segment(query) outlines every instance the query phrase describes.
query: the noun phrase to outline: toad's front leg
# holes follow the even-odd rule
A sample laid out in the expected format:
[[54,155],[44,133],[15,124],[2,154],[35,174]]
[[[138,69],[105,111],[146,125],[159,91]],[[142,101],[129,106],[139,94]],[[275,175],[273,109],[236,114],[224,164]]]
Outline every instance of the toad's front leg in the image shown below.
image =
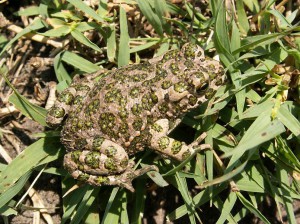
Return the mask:
[[199,136],[195,141],[188,145],[184,142],[179,141],[169,137],[167,135],[169,131],[169,120],[165,119],[160,119],[153,124],[150,129],[150,132],[152,136],[150,143],[150,147],[154,150],[165,155],[180,161],[184,160],[197,151],[210,148],[210,145],[206,144],[199,145],[199,144],[203,138],[205,138],[205,134]]
[[131,183],[133,179],[146,173],[149,171],[157,171],[156,166],[148,166],[134,171],[134,162],[129,160],[128,156],[123,147],[109,140],[99,137],[94,137],[90,144],[86,145],[86,149],[71,151],[66,154],[64,160],[64,165],[69,172],[74,178],[95,186],[110,185],[117,185],[125,188],[133,192],[134,190]]

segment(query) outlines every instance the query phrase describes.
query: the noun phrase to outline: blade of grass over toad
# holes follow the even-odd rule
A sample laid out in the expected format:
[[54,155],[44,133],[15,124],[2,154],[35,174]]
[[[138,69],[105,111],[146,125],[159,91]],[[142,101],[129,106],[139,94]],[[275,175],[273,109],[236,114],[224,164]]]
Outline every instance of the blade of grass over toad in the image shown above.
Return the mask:
[[100,67],[79,56],[77,54],[67,51],[65,51],[62,55],[62,56],[61,60],[73,66],[86,73],[90,73],[95,72],[101,69],[100,68]]
[[80,0],[66,0],[80,10],[88,15],[94,19],[99,22],[104,22],[103,18],[98,14],[91,8],[82,1]]
[[72,37],[81,43],[95,50],[95,51],[102,52],[102,51],[96,44],[92,42],[82,33],[76,29],[72,30],[71,33]]
[[127,18],[126,13],[122,6],[120,6],[120,40],[118,58],[118,67],[119,67],[130,64],[129,63],[130,56],[129,49],[129,36],[128,31]]
[[158,35],[162,37],[163,35],[163,29],[162,24],[159,18],[156,13],[152,10],[150,3],[148,0],[137,0],[137,2],[143,14],[147,19],[148,21],[153,27]]
[[20,179],[25,173],[39,165],[45,164],[45,160],[48,156],[47,162],[53,161],[57,159],[61,154],[59,149],[61,147],[57,138],[42,138],[37,141],[29,146],[16,157],[0,174],[0,195],[6,191]]

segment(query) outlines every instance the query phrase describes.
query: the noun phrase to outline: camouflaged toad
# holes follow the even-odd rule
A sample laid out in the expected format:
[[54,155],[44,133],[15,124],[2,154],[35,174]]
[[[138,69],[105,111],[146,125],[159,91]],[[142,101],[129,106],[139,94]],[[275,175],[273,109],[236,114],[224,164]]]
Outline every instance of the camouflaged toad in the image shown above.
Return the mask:
[[133,170],[134,162],[129,160],[129,156],[141,151],[146,147],[177,160],[182,161],[194,152],[194,147],[199,144],[196,141],[189,145],[171,138],[167,136],[170,131],[178,123],[185,113],[211,98],[217,88],[223,84],[224,80],[223,68],[219,62],[205,57],[202,49],[195,44],[185,44],[181,50],[172,50],[159,57],[150,60],[142,64],[132,65],[109,71],[101,70],[82,79],[76,76],[70,87],[64,90],[48,113],[46,121],[51,126],[55,126],[61,123],[67,114],[68,116],[64,123],[61,135],[61,141],[68,151],[64,159],[64,165],[74,178],[96,186],[107,185],[118,185],[134,191],[131,183],[134,178],[152,170],[157,170],[156,166],[150,166],[137,170]]

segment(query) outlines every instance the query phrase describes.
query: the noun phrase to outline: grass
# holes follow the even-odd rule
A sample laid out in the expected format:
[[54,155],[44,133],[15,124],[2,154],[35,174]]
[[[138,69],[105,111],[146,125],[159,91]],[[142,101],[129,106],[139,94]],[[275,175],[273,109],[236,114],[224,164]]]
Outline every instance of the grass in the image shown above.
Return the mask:
[[[290,0],[286,4],[286,9],[280,6],[285,2],[236,0],[228,9],[221,0],[210,0],[208,6],[202,6],[193,14],[193,5],[184,1],[180,7],[165,0],[127,0],[113,6],[105,0],[101,0],[98,6],[89,6],[79,0],[57,1],[45,1],[14,13],[17,16],[31,17],[32,21],[10,40],[1,35],[0,55],[2,59],[7,59],[13,47],[20,38],[24,36],[34,41],[40,36],[46,37],[43,43],[53,48],[54,68],[58,84],[57,88],[60,92],[71,83],[74,74],[92,73],[102,68],[120,67],[132,63],[136,63],[160,54],[170,49],[177,48],[187,41],[195,42],[204,48],[208,56],[218,55],[226,70],[230,84],[219,89],[216,95],[220,98],[211,106],[202,105],[184,118],[183,122],[195,130],[197,136],[204,132],[208,133],[204,143],[212,144],[214,150],[199,153],[184,164],[179,164],[162,158],[153,162],[160,168],[160,174],[156,173],[148,176],[159,186],[173,185],[181,196],[184,203],[168,213],[165,219],[173,221],[187,215],[190,223],[198,223],[204,217],[198,209],[209,203],[219,211],[216,223],[237,223],[250,213],[265,223],[272,223],[259,209],[259,205],[267,196],[273,198],[281,220],[281,205],[286,210],[288,223],[297,223],[292,202],[300,199],[300,164],[299,79],[300,59],[299,12]],[[62,223],[142,223],[141,216],[144,212],[146,196],[145,178],[137,178],[135,185],[136,192],[132,194],[117,187],[98,188],[85,185],[68,193],[62,200],[63,211]],[[59,131],[48,131],[39,134],[40,139],[25,149],[9,164],[0,163],[0,211],[5,220],[10,215],[16,215],[21,202],[16,201],[16,195],[24,191],[26,182],[35,170],[62,176],[62,190],[65,194],[75,183],[64,170],[53,167],[51,162],[61,160],[65,150],[59,142]],[[7,76],[7,67],[2,63],[1,72],[6,82],[14,91],[9,100],[23,114],[45,126],[45,109],[31,103],[14,88]],[[151,163],[152,154],[147,151],[135,158],[139,165]],[[196,183],[199,189],[196,194],[191,194],[190,182]],[[103,208],[99,214],[97,208]],[[133,207],[127,208],[129,202]]]

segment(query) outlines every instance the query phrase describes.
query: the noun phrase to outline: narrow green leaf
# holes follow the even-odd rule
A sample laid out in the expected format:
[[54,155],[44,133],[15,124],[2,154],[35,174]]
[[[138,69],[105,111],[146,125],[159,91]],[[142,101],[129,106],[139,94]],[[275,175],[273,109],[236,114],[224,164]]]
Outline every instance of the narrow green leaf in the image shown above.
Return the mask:
[[224,5],[225,3],[223,2],[218,9],[217,14],[215,26],[215,30],[214,28],[215,34],[214,36],[215,40],[215,44],[218,52],[222,61],[225,65],[226,66],[230,66],[231,62],[235,61],[233,55],[231,54],[231,50],[229,37],[228,26],[226,22],[226,8]]
[[277,119],[273,120],[274,121],[271,120],[270,111],[266,111],[266,112],[261,114],[253,123],[248,129],[239,143],[237,147],[236,147],[231,151],[224,154],[224,157],[232,156],[232,157],[228,165],[228,167],[229,167],[235,163],[246,151],[256,147],[263,143],[264,142],[269,141],[269,140],[274,138],[285,131],[285,129],[282,123]]
[[89,30],[94,30],[92,29],[99,28],[100,30],[101,26],[100,25],[94,22],[81,22],[76,25],[76,30],[80,31],[81,33]]
[[271,34],[259,35],[247,37],[242,40],[242,46],[234,51],[233,52],[234,55],[240,52],[248,49],[251,48],[259,46],[264,46],[268,44],[272,43],[285,36],[287,34],[283,33],[273,33]]
[[118,67],[119,67],[130,64],[129,63],[130,58],[129,47],[129,37],[128,30],[126,13],[122,6],[120,6],[120,40],[118,56]]
[[266,217],[256,208],[239,192],[236,193],[240,201],[245,207],[259,218],[264,222],[268,224],[270,224],[270,223]]
[[47,111],[43,108],[38,106],[31,103],[23,96],[15,92],[9,97],[9,101],[14,104],[17,109],[23,114],[31,119],[36,121],[40,124],[44,126],[47,126],[45,119]]
[[15,13],[14,14],[14,15],[19,16],[31,16],[38,15],[40,14],[39,9],[39,7],[37,6],[30,6],[28,7],[27,7],[18,11]]
[[80,204],[80,203],[85,195],[92,187],[88,185],[85,185],[81,187],[76,189],[63,198],[64,212],[62,217],[61,224],[63,224],[67,222],[72,218],[72,214],[76,211],[78,204]]
[[21,176],[19,180],[13,185],[8,188],[5,192],[0,194],[0,208],[1,208],[7,203],[21,191],[29,178],[32,172],[30,171],[28,171],[28,172]]
[[[197,205],[194,207],[197,208],[212,199],[229,186],[226,184],[222,184],[218,186],[214,187],[212,192],[210,195],[209,188],[205,189],[196,195],[193,199],[193,204]],[[176,220],[182,217],[187,214],[188,210],[190,207],[185,204],[179,207],[169,214],[167,215],[167,219],[169,219],[171,221]]]
[[91,8],[82,1],[80,0],[66,0],[69,2],[80,10],[82,11],[91,17],[99,22],[104,22],[103,18],[98,14]]
[[75,29],[71,31],[71,33],[72,37],[81,43],[95,50],[95,51],[102,52],[102,51],[96,44],[92,42],[82,33],[79,30]]
[[73,66],[86,73],[92,73],[97,71],[100,70],[100,69],[101,68],[96,65],[81,57],[74,53],[67,51],[65,51],[62,55],[61,60]]
[[130,53],[134,53],[150,48],[158,43],[160,41],[150,41],[150,42],[143,44],[137,46],[130,49]]
[[108,14],[108,0],[100,0],[99,4],[98,13],[101,17],[103,17]]
[[66,35],[70,33],[71,31],[71,30],[70,26],[66,25],[64,25],[60,26],[60,27],[49,30],[43,33],[38,33],[41,35],[51,37],[61,37]]
[[0,174],[0,195],[6,191],[11,187],[26,173],[34,168],[39,165],[44,164],[44,160],[49,156],[49,161],[53,161],[57,159],[61,154],[61,146],[58,138],[42,138],[37,141],[29,146],[16,157]]
[[231,214],[230,213],[232,209],[236,202],[237,198],[236,193],[231,191],[225,202],[223,203],[222,208],[221,214],[219,218],[216,223],[217,224],[221,224],[225,223],[225,222]]
[[[287,189],[283,188],[283,193],[284,193],[282,198],[285,206],[285,209],[287,213],[288,223],[293,224],[297,224],[296,218],[294,212],[293,200],[291,196],[289,191]],[[280,168],[280,166],[277,167],[278,178],[282,184],[286,186],[290,186],[290,178],[286,170]]]
[[280,20],[279,25],[282,28],[288,28],[292,27],[292,26],[286,18],[286,17],[282,15],[282,13],[275,9],[269,9],[268,12],[272,14]]
[[56,77],[59,82],[60,83],[65,82],[66,84],[70,84],[72,80],[72,77],[69,75],[62,62],[62,57],[64,53],[65,52],[60,52],[62,53],[57,54],[54,59],[54,69],[56,76]]
[[107,55],[108,59],[110,62],[114,62],[115,60],[117,47],[116,40],[116,29],[114,25],[110,25],[112,26],[107,27],[108,32],[107,33]]
[[236,3],[237,13],[239,25],[240,30],[244,35],[247,34],[250,28],[246,12],[243,2],[243,0],[237,0]]
[[187,183],[185,178],[180,177],[178,173],[176,173],[175,175],[176,185],[178,186],[176,186],[180,193],[184,201],[186,206],[190,208],[189,210],[188,208],[188,214],[190,222],[190,223],[194,224],[196,223],[195,216],[196,215],[197,215],[194,210],[194,207],[192,199],[190,195],[189,195]]
[[[127,206],[128,202],[127,199],[127,195],[125,191],[123,191],[123,193],[121,197],[120,197],[122,202],[121,207],[120,222],[121,223],[130,223],[129,220]],[[128,210],[131,212],[131,209]]]
[[277,116],[280,121],[292,132],[295,136],[296,137],[300,140],[300,123],[298,119],[294,117],[292,113],[288,109],[285,103],[284,105],[283,103],[277,112]]
[[38,30],[44,27],[44,25],[40,18],[36,19],[31,23],[31,24],[26,27],[13,38],[8,42],[2,50],[0,54],[0,58],[2,56],[4,52],[10,48],[14,42],[18,40],[23,36],[31,32],[32,31]]
[[153,27],[158,35],[162,37],[163,35],[163,30],[161,22],[159,18],[156,13],[152,10],[150,3],[148,0],[137,0],[138,5],[141,10],[143,14],[147,19],[148,21]]
[[88,211],[91,207],[92,204],[96,198],[99,192],[100,188],[94,188],[90,186],[89,187],[89,188],[84,195],[81,201],[76,209],[76,212],[70,223],[71,224],[77,224],[82,223],[82,221]]
[[112,223],[118,223],[119,221],[119,209],[121,205],[121,201],[117,200],[117,195],[119,191],[119,187],[116,187],[113,189],[106,207],[101,224]]

